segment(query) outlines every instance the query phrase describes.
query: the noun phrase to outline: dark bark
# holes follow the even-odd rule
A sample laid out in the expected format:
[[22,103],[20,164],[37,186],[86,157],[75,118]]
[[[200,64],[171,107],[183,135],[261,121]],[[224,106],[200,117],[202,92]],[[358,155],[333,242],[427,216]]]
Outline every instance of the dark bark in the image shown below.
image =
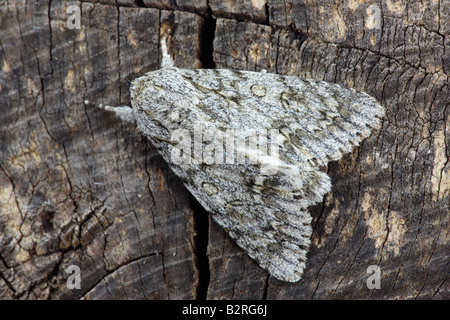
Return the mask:
[[[1,1],[0,4],[0,267],[0,299],[59,299],[64,298],[113,299],[337,299],[450,298],[449,271],[450,140],[449,129],[450,15],[448,2],[381,1],[381,28],[369,29],[367,4],[356,1],[187,1],[125,0],[60,2],[60,1]],[[169,29],[173,35],[169,50],[178,67],[192,68],[209,67],[267,71],[336,82],[371,94],[385,106],[387,113],[382,128],[351,153],[326,168],[333,181],[333,188],[322,204],[311,209],[315,225],[304,278],[299,283],[285,283],[272,278],[236,246],[189,194],[152,147],[133,126],[123,123],[113,115],[85,103],[85,99],[111,105],[129,104],[129,84],[132,79],[160,66],[159,37]],[[81,7],[81,29],[67,29],[67,4],[75,4]],[[369,290],[366,285],[369,265],[379,265],[381,269],[381,290]],[[81,273],[81,289],[67,289],[68,265],[79,265]]]

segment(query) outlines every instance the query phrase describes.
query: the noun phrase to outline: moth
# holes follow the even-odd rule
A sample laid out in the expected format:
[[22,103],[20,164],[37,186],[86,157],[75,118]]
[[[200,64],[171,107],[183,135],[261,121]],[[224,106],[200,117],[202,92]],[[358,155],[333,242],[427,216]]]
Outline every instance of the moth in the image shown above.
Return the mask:
[[148,138],[190,192],[239,246],[266,271],[281,281],[295,282],[301,279],[306,263],[312,231],[308,207],[323,201],[323,196],[331,190],[331,179],[320,168],[348,153],[374,130],[380,127],[384,109],[375,99],[367,94],[332,83],[262,72],[204,69],[190,70],[177,68],[168,53],[165,38],[161,40],[162,58],[161,69],[150,72],[134,80],[131,85],[131,107],[104,107],[128,121],[136,121],[139,131]]

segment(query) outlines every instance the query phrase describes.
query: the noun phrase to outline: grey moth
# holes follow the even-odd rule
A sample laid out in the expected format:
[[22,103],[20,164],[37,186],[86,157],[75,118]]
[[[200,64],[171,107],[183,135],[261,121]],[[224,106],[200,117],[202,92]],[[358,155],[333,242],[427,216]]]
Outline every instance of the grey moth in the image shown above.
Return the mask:
[[374,130],[380,127],[384,109],[372,96],[336,84],[297,77],[259,72],[206,69],[189,70],[177,68],[167,53],[166,39],[162,39],[161,46],[163,55],[161,69],[150,72],[134,80],[131,86],[131,107],[103,107],[117,113],[123,120],[136,121],[139,131],[149,139],[191,193],[240,247],[265,270],[278,279],[292,283],[300,280],[305,268],[312,230],[308,207],[323,201],[323,196],[331,190],[330,177],[319,168],[347,154]]

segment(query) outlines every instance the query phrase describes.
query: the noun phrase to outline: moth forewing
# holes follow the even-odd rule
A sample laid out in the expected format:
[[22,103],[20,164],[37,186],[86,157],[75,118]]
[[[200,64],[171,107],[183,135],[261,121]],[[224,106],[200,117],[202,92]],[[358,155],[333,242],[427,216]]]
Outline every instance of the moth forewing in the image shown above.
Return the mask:
[[[379,128],[385,110],[375,99],[366,94],[331,83],[276,74],[225,70],[189,70],[176,68],[167,53],[163,51],[163,69],[151,72],[133,81],[131,88],[133,115],[142,134],[149,138],[195,198],[246,252],[263,268],[278,279],[291,282],[300,280],[306,264],[312,230],[308,207],[322,201],[323,197],[331,188],[330,177],[319,168],[332,160],[337,160],[368,136],[372,128]],[[262,131],[266,135],[266,140],[258,136]]]

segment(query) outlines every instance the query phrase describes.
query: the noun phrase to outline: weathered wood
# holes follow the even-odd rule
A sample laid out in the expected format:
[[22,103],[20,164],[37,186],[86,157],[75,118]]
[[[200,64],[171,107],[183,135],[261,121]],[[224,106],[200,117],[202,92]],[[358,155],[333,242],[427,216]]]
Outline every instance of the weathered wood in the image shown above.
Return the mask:
[[[449,298],[450,246],[450,163],[450,100],[448,76],[450,69],[450,14],[448,1],[432,2],[383,0],[380,4],[381,28],[371,28],[367,3],[356,1],[181,1],[131,0],[71,1],[1,1],[0,4],[0,216],[0,299],[59,299],[64,298],[113,299],[338,299]],[[247,256],[208,216],[189,194],[152,147],[135,129],[106,112],[84,104],[84,100],[113,105],[129,104],[129,80],[148,71],[157,69],[160,62],[159,37],[169,29],[173,37],[169,49],[177,66],[188,68],[209,67],[266,71],[331,81],[368,92],[385,106],[387,113],[382,128],[350,154],[325,168],[333,180],[333,189],[325,198],[323,204],[313,208],[314,231],[305,274],[299,283],[283,283],[272,278]],[[81,29],[68,29],[66,8],[70,3],[81,7]],[[366,285],[369,265],[379,265],[381,269],[381,290],[369,290]],[[68,265],[79,265],[82,279],[81,289],[67,289]]]
[[[370,93],[388,108],[386,120],[381,131],[364,142],[362,146],[339,162],[331,164],[329,170],[334,186],[315,218],[316,230],[313,235],[314,247],[311,252],[306,273],[300,284],[283,284],[277,281],[269,282],[267,298],[358,298],[395,296],[412,297],[419,293],[432,298],[438,285],[441,291],[449,270],[448,249],[448,226],[449,220],[447,148],[449,138],[445,130],[448,125],[448,76],[442,73],[427,74],[426,67],[420,68],[357,48],[345,47],[308,38],[300,46],[292,31],[278,30],[245,22],[230,20],[218,20],[215,41],[215,61],[218,68],[238,67],[252,69],[257,65],[260,69],[341,83]],[[383,282],[390,288],[388,294],[382,290],[370,292],[365,286],[366,268],[372,264],[379,264],[383,273]],[[264,35],[252,46],[241,40],[250,38],[256,34]],[[229,34],[239,34],[229,46]],[[423,255],[431,249],[435,257]],[[435,259],[434,264],[428,264],[429,259]],[[427,282],[430,288],[426,295]]]
[[[2,61],[10,66],[10,76],[2,78],[1,177],[1,286],[4,298],[118,298],[147,297],[167,299],[194,298],[197,275],[192,259],[194,230],[188,195],[182,185],[148,143],[132,126],[126,126],[113,116],[83,103],[84,98],[99,103],[119,104],[128,98],[129,82],[134,76],[158,68],[159,11],[155,9],[131,8],[81,3],[83,28],[79,30],[66,29],[65,3],[52,1],[52,7],[33,5],[29,7],[11,2],[2,6],[2,33]],[[82,290],[67,290],[65,269],[72,264],[81,267]],[[142,289],[128,288],[129,281]],[[15,17],[20,16],[20,29]],[[44,28],[36,33],[36,26]],[[131,31],[129,23],[135,24]]]
[[266,8],[267,10],[266,0],[241,1],[231,0],[210,0],[208,3],[210,7],[213,14],[218,17],[226,17],[235,19],[240,20],[250,20],[255,22],[264,23],[267,21],[267,17]]

